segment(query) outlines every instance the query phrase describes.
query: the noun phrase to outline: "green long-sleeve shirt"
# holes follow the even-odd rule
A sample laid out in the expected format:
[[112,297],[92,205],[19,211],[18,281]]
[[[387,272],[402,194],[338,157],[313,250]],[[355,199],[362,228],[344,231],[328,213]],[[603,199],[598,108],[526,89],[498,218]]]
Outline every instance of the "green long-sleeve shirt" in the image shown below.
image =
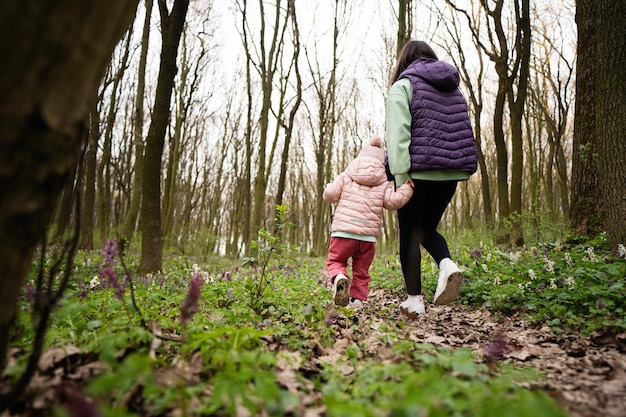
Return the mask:
[[412,86],[409,78],[404,78],[395,82],[391,87],[388,94],[386,113],[386,143],[390,170],[394,177],[396,186],[400,185],[409,178],[421,180],[439,181],[454,180],[469,180],[470,174],[466,172],[446,170],[410,172],[411,162],[409,148],[411,141],[411,122],[412,118],[409,107],[412,95]]

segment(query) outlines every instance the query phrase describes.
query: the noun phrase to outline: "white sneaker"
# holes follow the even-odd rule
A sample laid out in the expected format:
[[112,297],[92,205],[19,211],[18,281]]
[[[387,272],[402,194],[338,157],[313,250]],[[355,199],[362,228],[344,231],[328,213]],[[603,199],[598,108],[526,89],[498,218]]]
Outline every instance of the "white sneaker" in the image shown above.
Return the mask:
[[365,305],[364,301],[354,298],[356,299],[351,300],[348,305],[347,307],[356,311],[362,309]]
[[440,263],[440,270],[438,278],[438,283],[433,302],[438,305],[445,305],[454,301],[458,294],[463,278],[463,274],[455,263],[449,258],[444,258]]
[[408,295],[408,299],[403,302],[400,305],[401,312],[406,315],[411,319],[415,319],[418,315],[426,313],[425,312],[424,300],[422,295]]
[[333,289],[333,297],[335,305],[344,307],[348,305],[349,301],[349,280],[344,274],[340,273],[334,278]]

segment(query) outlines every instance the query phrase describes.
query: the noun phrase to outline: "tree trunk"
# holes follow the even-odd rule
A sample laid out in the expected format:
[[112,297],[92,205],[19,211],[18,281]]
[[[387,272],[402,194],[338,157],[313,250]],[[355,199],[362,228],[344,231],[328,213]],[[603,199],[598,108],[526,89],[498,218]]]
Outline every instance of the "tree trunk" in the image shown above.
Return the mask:
[[59,239],[63,238],[71,220],[72,208],[74,203],[75,191],[75,185],[76,173],[75,175],[76,165],[70,171],[66,179],[66,182],[63,187],[62,195],[60,199],[60,202],[57,208],[55,238]]
[[4,277],[0,282],[0,373],[5,369],[9,330],[14,318],[20,288],[31,263],[35,247],[45,234],[62,187],[80,153],[87,116],[95,101],[98,86],[116,44],[127,28],[137,5],[137,1],[121,1],[117,0],[82,2],[70,0],[40,0],[35,7],[26,7],[20,2],[0,2],[0,33],[5,40],[0,46],[3,63],[0,69],[0,141],[0,266]]
[[511,124],[511,190],[510,207],[513,217],[512,222],[513,226],[512,231],[511,242],[517,246],[522,246],[524,242],[521,220],[521,216],[523,212],[522,197],[523,163],[523,119],[527,94],[530,68],[531,46],[530,0],[521,0],[521,6],[515,1],[515,9],[517,35],[515,39],[516,62],[514,67],[511,71],[510,79],[517,77],[516,89],[513,88],[514,83],[509,84],[508,96]]
[[87,149],[85,155],[85,175],[82,180],[83,196],[83,204],[81,228],[81,242],[79,248],[83,250],[92,250],[94,246],[93,240],[95,203],[96,193],[97,146],[100,134],[99,127],[99,112],[96,105],[90,114],[90,124]]
[[591,237],[603,232],[603,215],[601,205],[601,192],[598,179],[598,167],[596,129],[596,106],[595,95],[597,52],[596,26],[595,17],[596,0],[578,0],[576,14],[578,37],[576,73],[576,98],[573,143],[570,219],[570,232],[576,235],[584,237]]
[[140,265],[139,269],[141,274],[158,272],[162,269],[163,241],[161,226],[161,169],[166,131],[170,120],[170,106],[175,77],[177,69],[176,63],[179,44],[184,25],[189,4],[189,0],[176,0],[170,13],[167,8],[166,0],[158,0],[158,4],[161,18],[161,27],[162,45],[158,80],[153,111],[145,148],[144,169],[142,187],[143,192],[140,217],[142,236],[142,243]]
[[411,39],[412,29],[412,6],[411,4],[412,0],[398,0],[398,29],[396,49],[396,57],[399,56],[400,52],[406,43]]
[[129,208],[124,223],[122,230],[122,235],[131,242],[137,223],[137,218],[139,213],[142,193],[142,181],[144,149],[143,127],[144,123],[144,104],[145,82],[147,55],[149,46],[150,24],[153,5],[153,0],[145,0],[145,16],[142,36],[141,47],[137,79],[137,91],[135,101],[134,136],[135,156],[133,174],[133,183]]
[[284,143],[281,159],[281,165],[277,190],[276,205],[283,205],[283,195],[285,188],[289,158],[290,143],[292,138],[295,121],[295,117],[302,100],[302,82],[298,65],[300,50],[300,36],[296,17],[295,4],[295,0],[288,0],[288,19],[292,21],[293,35],[293,40],[294,52],[292,58],[292,64],[294,69],[296,80],[295,102],[292,107],[286,122],[280,121],[285,132]]
[[621,0],[604,0],[595,2],[596,20],[597,50],[595,87],[596,101],[596,130],[598,157],[601,162],[598,166],[599,170],[599,187],[602,194],[605,229],[610,237],[612,249],[617,249],[618,244],[626,244],[626,89],[623,84],[626,77],[626,26],[626,9]]

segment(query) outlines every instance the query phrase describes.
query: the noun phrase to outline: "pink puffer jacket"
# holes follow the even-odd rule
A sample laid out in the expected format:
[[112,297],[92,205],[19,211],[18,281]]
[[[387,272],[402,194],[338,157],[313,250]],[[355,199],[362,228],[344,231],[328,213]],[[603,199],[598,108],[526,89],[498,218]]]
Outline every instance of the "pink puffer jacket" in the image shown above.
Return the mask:
[[377,237],[381,231],[383,208],[390,210],[396,210],[404,205],[411,198],[413,190],[409,184],[402,184],[395,192],[393,183],[387,180],[384,164],[376,158],[368,156],[359,156],[352,161],[345,170],[331,183],[327,184],[323,193],[323,199],[328,203],[339,202],[335,212],[331,227],[331,232],[339,231]]

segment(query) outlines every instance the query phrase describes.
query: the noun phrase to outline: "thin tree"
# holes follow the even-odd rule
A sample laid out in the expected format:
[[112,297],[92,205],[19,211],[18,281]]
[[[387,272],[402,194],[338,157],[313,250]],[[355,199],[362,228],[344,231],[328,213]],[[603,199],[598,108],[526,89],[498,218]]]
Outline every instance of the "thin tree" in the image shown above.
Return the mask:
[[111,78],[109,81],[111,89],[108,101],[108,110],[106,115],[102,147],[102,154],[100,163],[97,169],[97,180],[98,224],[100,232],[100,237],[102,240],[106,239],[109,233],[110,223],[110,217],[112,209],[112,174],[111,170],[112,160],[112,152],[114,128],[118,113],[118,102],[121,92],[120,86],[128,65],[131,47],[132,29],[132,22],[126,34],[125,43],[121,45],[122,55],[119,60],[118,67],[114,69],[115,62],[110,64]]
[[142,192],[143,159],[144,155],[144,106],[145,84],[146,69],[150,35],[150,25],[153,6],[153,0],[145,0],[145,12],[141,43],[140,57],[137,72],[137,90],[135,98],[135,111],[133,127],[134,152],[133,183],[131,190],[130,204],[122,228],[122,236],[131,241],[137,224],[140,207]]
[[397,14],[398,27],[396,47],[396,57],[399,56],[400,52],[406,43],[411,39],[413,28],[413,13],[412,0],[398,0],[398,16]]
[[334,9],[333,20],[332,57],[331,68],[325,73],[321,68],[319,58],[305,50],[305,56],[307,61],[309,73],[313,80],[312,83],[315,107],[310,109],[305,101],[305,105],[312,116],[308,118],[310,129],[313,135],[316,171],[315,195],[319,197],[314,199],[315,205],[313,223],[313,238],[312,249],[314,253],[321,253],[325,251],[328,232],[328,227],[330,215],[329,207],[321,198],[325,185],[330,181],[333,174],[331,170],[332,151],[335,135],[335,128],[337,120],[337,103],[336,96],[338,79],[337,81],[340,29],[340,2],[336,0]]
[[[511,5],[515,21],[513,29],[514,35],[512,41],[507,35],[504,0],[489,2],[482,0],[480,4],[486,15],[488,44],[484,42],[473,17],[466,11],[458,7],[454,1],[447,0],[449,5],[466,16],[473,37],[482,50],[494,64],[498,80],[498,86],[494,102],[493,127],[497,159],[497,179],[499,216],[501,227],[506,219],[511,219],[512,229],[504,234],[500,241],[508,241],[517,245],[523,244],[523,235],[521,227],[523,163],[523,117],[528,89],[531,49],[530,0],[514,0]],[[511,162],[510,193],[509,198],[509,145],[506,140],[505,125],[505,109],[509,108]]]
[[[294,102],[288,114],[287,120],[280,119],[279,122],[284,131],[284,140],[279,177],[276,196],[276,205],[283,205],[283,196],[285,188],[288,166],[290,146],[293,134],[296,114],[302,101],[302,81],[298,64],[300,53],[300,36],[296,14],[295,5],[295,0],[288,0],[287,13],[291,23],[292,33],[292,39],[294,50],[290,63],[291,67],[283,79],[288,80],[292,67],[296,81]],[[284,93],[287,89],[286,85],[281,89]]]
[[100,112],[96,105],[89,115],[89,122],[88,141],[85,156],[85,174],[82,179],[83,199],[82,203],[83,207],[82,213],[83,217],[81,224],[81,240],[79,248],[85,250],[92,250],[94,245],[93,240],[94,225],[95,221],[94,215],[95,211],[96,189],[97,153],[100,134]]
[[144,159],[144,169],[142,181],[142,198],[140,214],[140,220],[142,235],[142,241],[140,265],[139,269],[141,274],[158,272],[162,269],[163,247],[161,208],[161,171],[165,137],[170,120],[170,106],[175,77],[177,70],[176,64],[180,40],[184,25],[189,4],[189,0],[176,0],[173,5],[171,11],[167,9],[167,0],[157,0],[161,19],[161,34],[162,42],[159,71],[157,86],[150,127],[147,136]]

